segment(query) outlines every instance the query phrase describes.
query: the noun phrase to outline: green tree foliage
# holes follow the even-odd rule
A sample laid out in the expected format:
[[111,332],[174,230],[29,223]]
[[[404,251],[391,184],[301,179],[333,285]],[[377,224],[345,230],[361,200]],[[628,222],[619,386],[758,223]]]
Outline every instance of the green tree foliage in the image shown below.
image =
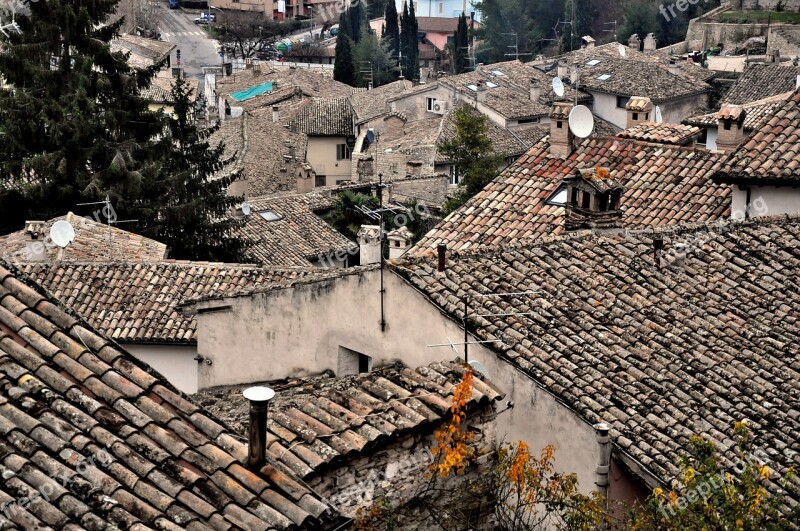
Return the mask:
[[[514,53],[513,47],[516,43],[520,54],[532,53],[539,48],[539,42],[544,33],[535,21],[536,12],[531,3],[526,0],[483,0],[476,5],[483,15],[481,29],[477,32],[482,42],[476,53],[478,62],[491,63],[510,60],[506,54]],[[523,60],[529,56],[522,55]]]
[[463,73],[467,68],[468,64],[469,31],[468,29],[466,15],[462,13],[460,17],[456,32],[453,39],[451,48],[452,66],[452,72],[455,74]]
[[397,11],[396,6],[394,1],[387,1],[384,15],[385,21],[385,28],[382,37],[382,41],[390,52],[391,57],[395,60],[399,56],[400,46],[400,38],[399,17]]
[[[570,30],[569,25],[564,28],[565,35],[562,41],[562,51],[566,52],[581,48],[581,37],[588,35],[591,36],[594,32],[593,26],[595,18],[595,11],[590,0],[565,0],[563,20],[570,20],[574,21],[574,31]],[[569,37],[572,36],[571,43]]]
[[[352,2],[350,6],[344,13],[346,22],[346,34],[356,43],[358,43],[361,37],[363,28],[368,27],[367,11],[363,1],[359,1],[357,2]],[[340,23],[340,32],[342,27]]]
[[323,217],[326,221],[338,231],[350,239],[355,240],[362,225],[367,224],[371,225],[376,223],[374,219],[369,218],[361,209],[364,208],[372,210],[378,208],[378,201],[377,197],[369,195],[357,193],[350,191],[343,191],[337,198],[332,209]]
[[[744,422],[737,422],[734,428],[738,461],[731,469],[724,467],[713,443],[698,436],[691,437],[689,441],[690,454],[681,460],[680,469],[674,488],[666,490],[660,488],[654,489],[643,510],[632,514],[629,528],[633,531],[677,531],[687,529],[732,530],[764,530],[777,531],[795,529],[800,519],[800,507],[794,506],[787,515],[780,512],[785,498],[779,493],[772,493],[765,487],[769,479],[778,480],[784,490],[783,494],[791,493],[796,497],[798,493],[795,473],[791,470],[782,478],[755,454],[750,431]],[[735,477],[730,471],[739,472]]]
[[341,28],[336,38],[334,76],[334,80],[350,85],[354,85],[355,81],[354,76],[354,67],[352,51],[352,40],[344,30],[347,26],[346,22],[347,18],[347,11],[340,16],[339,28]]
[[401,19],[401,28],[400,32],[402,57],[401,68],[403,75],[406,79],[418,80],[420,75],[419,58],[418,24],[415,13],[413,2],[404,2],[403,13]]
[[18,228],[27,219],[41,219],[63,214],[77,203],[102,199],[108,192],[118,213],[135,216],[134,206],[139,202],[143,181],[153,175],[164,148],[156,139],[164,127],[162,115],[148,110],[148,103],[140,95],[140,90],[148,86],[161,65],[145,69],[131,68],[122,53],[111,53],[109,43],[118,32],[122,20],[108,25],[103,24],[116,9],[117,0],[97,0],[90,2],[43,1],[26,3],[31,13],[16,15],[22,33],[0,34],[0,77],[9,85],[0,89],[0,208],[5,214],[3,224],[8,228]]
[[439,155],[454,165],[459,184],[458,190],[455,196],[448,200],[444,208],[447,213],[451,212],[463,204],[486,186],[496,176],[503,159],[494,153],[492,143],[488,133],[488,118],[471,107],[464,105],[454,111],[455,133],[454,138],[441,142],[438,146]]
[[384,15],[389,3],[393,3],[395,0],[372,0],[367,7],[367,15],[370,20],[378,18]]
[[352,51],[353,63],[356,68],[354,75],[354,85],[360,87],[367,87],[371,78],[374,88],[394,80],[394,63],[390,56],[389,50],[367,28],[363,28],[361,39],[354,47]]
[[175,80],[171,94],[174,101],[174,111],[168,123],[172,149],[147,195],[164,198],[163,202],[144,210],[146,223],[141,224],[140,232],[168,245],[171,259],[208,260],[226,262],[245,262],[248,241],[238,235],[245,220],[232,218],[229,212],[244,199],[227,195],[227,188],[238,175],[233,172],[226,176],[217,177],[218,173],[233,161],[233,157],[224,158],[224,143],[211,148],[208,138],[220,127],[201,128],[197,125],[195,108],[191,98],[192,91],[183,79]]

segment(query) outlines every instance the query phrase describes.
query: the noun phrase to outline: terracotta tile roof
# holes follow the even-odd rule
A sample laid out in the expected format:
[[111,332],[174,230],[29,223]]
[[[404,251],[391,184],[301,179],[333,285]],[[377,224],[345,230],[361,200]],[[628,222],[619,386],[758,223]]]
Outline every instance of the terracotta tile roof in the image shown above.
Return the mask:
[[[246,459],[247,448],[229,429],[129,354],[62,309],[58,301],[51,299],[0,264],[0,341],[2,392],[0,398],[1,445],[4,474],[0,495],[6,505],[2,519],[4,527],[32,529],[265,529],[318,528],[337,516],[335,510],[311,491],[290,469],[270,458],[262,470],[253,473],[239,464]],[[31,492],[47,493],[47,499],[26,503]]]
[[20,266],[24,272],[79,314],[104,335],[119,341],[129,343],[157,342],[190,344],[196,342],[196,320],[191,316],[182,314],[178,307],[184,300],[195,297],[235,293],[247,288],[295,280],[316,272],[310,268],[276,269],[269,270],[254,266],[212,263],[167,261],[158,263],[57,263],[53,264],[29,263]]
[[[459,17],[417,17],[418,31],[424,33],[429,32],[455,34],[459,21]],[[470,21],[466,20],[469,26]]]
[[[310,261],[329,256],[340,250],[353,249],[356,245],[320,218],[314,211],[332,207],[334,199],[317,193],[303,194],[290,193],[248,199],[252,212],[245,226],[245,234],[256,242],[249,251],[262,265],[280,267],[289,266],[310,267]],[[262,216],[262,213],[270,212],[281,218],[270,222]]]
[[[750,131],[757,125],[775,112],[792,93],[788,92],[740,105],[746,111],[744,125],[745,130]],[[718,127],[718,112],[709,113],[693,116],[683,120],[684,124],[700,126],[701,127]]]
[[289,126],[292,132],[318,136],[354,136],[355,126],[355,116],[350,102],[347,98],[327,99],[314,98],[310,103],[302,108],[292,119]]
[[[171,94],[174,82],[172,78],[157,77],[153,79],[151,86],[144,90],[140,91],[140,95],[150,101],[156,103],[166,103],[171,104],[175,102]],[[198,79],[185,78],[190,91],[190,96],[192,99],[196,98],[199,81]]]
[[[339,465],[409,434],[432,429],[448,417],[454,390],[464,373],[463,362],[456,360],[433,363],[413,370],[399,363],[364,374],[335,378],[327,377],[311,378],[269,385],[277,389],[276,398],[271,402],[268,420],[268,454],[302,478],[324,471],[328,467]],[[204,390],[194,397],[244,437],[248,426],[248,403],[241,398],[242,386]],[[505,396],[490,381],[477,377],[469,407],[473,410],[489,406]]]
[[[516,119],[548,115],[552,103],[558,98],[551,89],[552,77],[534,67],[515,60],[478,67],[475,71],[441,78],[438,83],[443,86],[455,89],[467,97],[474,99],[476,92],[467,87],[483,82],[489,82],[498,86],[488,88],[485,105],[508,119]],[[534,78],[540,83],[540,98],[536,101],[531,100],[531,82]],[[567,85],[563,99],[574,101],[576,92]],[[579,102],[588,101],[592,98],[584,92],[579,92],[578,97]]]
[[371,90],[355,91],[349,98],[354,112],[356,116],[356,123],[359,124],[389,113],[389,108],[388,99],[395,96],[402,95],[406,90],[405,81],[400,80],[379,87]]
[[647,112],[653,109],[652,99],[645,97],[636,97],[632,97],[628,102],[625,107],[626,111]]
[[[165,258],[167,252],[166,245],[156,241],[70,212],[66,215],[55,218],[45,222],[42,232],[43,236],[42,240],[48,261],[112,261],[116,260],[133,261],[157,261]],[[0,237],[0,255],[13,262],[32,260],[28,243],[30,239],[24,228],[22,230]],[[75,237],[72,243],[63,250],[55,245],[49,238],[50,229],[54,222],[65,220],[72,224],[75,231]]]
[[138,56],[149,61],[153,64],[161,60],[169,55],[176,45],[171,43],[129,34],[121,34],[111,42],[111,48],[112,52],[118,51]]
[[626,187],[621,200],[625,227],[632,228],[667,225],[690,221],[712,221],[726,216],[729,210],[730,190],[728,186],[713,183],[710,176],[721,167],[724,155],[703,150],[669,145],[653,144],[617,138],[591,137],[579,142],[568,159],[549,156],[549,141],[541,141],[502,173],[467,203],[451,214],[417,243],[408,253],[415,254],[434,254],[438,243],[446,243],[449,249],[462,250],[486,245],[503,244],[540,239],[545,236],[563,232],[564,208],[546,202],[557,191],[564,178],[583,168],[605,167]]
[[800,181],[800,112],[800,90],[785,101],[767,118],[756,127],[752,135],[727,158],[719,173],[722,180],[751,180],[784,182],[789,181],[795,182]]
[[722,102],[740,105],[791,91],[796,88],[796,78],[799,70],[795,67],[776,64],[747,64],[742,73],[724,97]]
[[663,144],[684,145],[692,142],[694,138],[701,134],[701,128],[691,125],[664,123],[653,123],[645,122],[620,132],[617,136],[623,138]]
[[[492,347],[589,422],[609,422],[614,445],[634,458],[664,483],[674,477],[690,436],[699,435],[716,439],[730,467],[739,460],[733,440],[734,421],[746,420],[755,434],[755,447],[770,456],[768,465],[782,474],[800,465],[800,453],[794,450],[800,438],[800,323],[796,310],[800,305],[800,217],[773,218],[755,221],[681,226],[666,230],[631,232],[605,237],[580,234],[527,245],[511,245],[448,255],[446,272],[437,273],[435,260],[417,260],[396,267],[400,275],[458,322],[462,322],[462,297],[486,293],[536,292],[530,295],[470,299],[471,315],[500,313],[503,317],[475,317],[474,332],[479,340],[500,339]],[[654,236],[663,239],[667,252],[685,243],[684,259],[658,267],[654,264]]]
[[668,67],[658,62],[648,61],[638,61],[628,57],[624,58],[586,53],[580,63],[581,76],[580,87],[586,90],[633,97],[634,96],[648,97],[655,103],[659,103],[695,95],[701,95],[711,91],[711,87],[708,83],[687,76],[670,73]]

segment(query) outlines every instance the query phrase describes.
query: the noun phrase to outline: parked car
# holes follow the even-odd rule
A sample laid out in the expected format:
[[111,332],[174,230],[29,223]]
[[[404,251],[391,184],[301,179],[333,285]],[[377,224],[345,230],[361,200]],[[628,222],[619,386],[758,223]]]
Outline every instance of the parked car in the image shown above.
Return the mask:
[[202,17],[198,17],[194,19],[194,24],[199,25],[208,25],[210,21],[206,18]]

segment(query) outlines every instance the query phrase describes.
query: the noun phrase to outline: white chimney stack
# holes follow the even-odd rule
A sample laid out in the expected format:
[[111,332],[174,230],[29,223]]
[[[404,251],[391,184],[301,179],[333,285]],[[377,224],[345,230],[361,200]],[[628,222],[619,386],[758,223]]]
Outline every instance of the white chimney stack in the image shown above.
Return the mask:
[[360,265],[366,265],[380,263],[382,250],[381,247],[381,228],[376,225],[362,225],[360,230],[357,235],[357,239],[359,246]]
[[530,86],[530,95],[531,101],[535,103],[538,102],[541,96],[541,82],[537,79],[532,79]]

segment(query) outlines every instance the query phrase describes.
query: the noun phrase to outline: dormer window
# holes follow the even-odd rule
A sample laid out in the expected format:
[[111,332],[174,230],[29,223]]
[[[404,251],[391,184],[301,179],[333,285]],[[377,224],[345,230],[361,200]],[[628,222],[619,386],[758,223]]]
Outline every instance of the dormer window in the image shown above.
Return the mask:
[[613,229],[622,227],[621,199],[624,188],[605,168],[579,170],[571,177],[565,179],[561,186],[566,186],[569,200],[566,205],[565,228],[569,230],[592,229]]

